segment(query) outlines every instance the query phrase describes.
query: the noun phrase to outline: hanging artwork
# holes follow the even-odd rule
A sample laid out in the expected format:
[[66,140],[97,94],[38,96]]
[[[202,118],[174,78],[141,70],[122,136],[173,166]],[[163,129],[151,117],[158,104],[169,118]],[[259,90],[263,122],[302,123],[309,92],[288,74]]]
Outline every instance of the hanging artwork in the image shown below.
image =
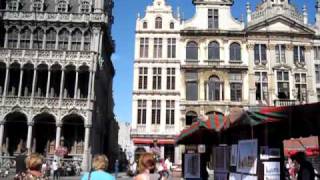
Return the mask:
[[189,178],[200,178],[200,154],[196,154],[194,153],[192,154],[185,154],[184,160],[184,167],[185,171],[184,176],[186,179]]
[[258,140],[256,139],[252,139],[254,140],[243,140],[239,141],[238,146],[238,153],[237,168],[237,172],[252,174],[256,174],[257,166],[258,144]]
[[236,144],[235,144],[231,146],[231,150],[230,161],[230,166],[236,166],[237,164],[238,149],[238,145]]

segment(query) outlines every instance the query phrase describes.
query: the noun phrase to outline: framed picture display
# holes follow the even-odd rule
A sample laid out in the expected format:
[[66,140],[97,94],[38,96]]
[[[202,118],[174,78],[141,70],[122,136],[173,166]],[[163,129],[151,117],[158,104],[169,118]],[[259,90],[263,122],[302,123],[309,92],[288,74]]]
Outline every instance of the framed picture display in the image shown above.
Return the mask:
[[281,157],[280,150],[279,148],[269,148],[268,154],[269,156],[269,158],[280,158]]
[[184,159],[185,160],[184,167],[185,172],[184,175],[185,178],[200,178],[200,154],[193,153],[191,154],[185,154]]
[[220,172],[220,173],[224,172],[228,172],[230,161],[229,163],[230,155],[230,147],[228,146],[219,146],[214,148],[214,168],[215,172]]
[[258,145],[258,140],[256,139],[252,139],[254,140],[243,140],[239,141],[238,146],[238,151],[237,168],[237,172],[245,173],[250,174],[256,174],[257,169],[257,165]]
[[242,180],[258,180],[258,177],[257,176],[247,175],[242,175]]
[[235,144],[231,146],[230,162],[230,166],[236,166],[237,164],[238,149],[238,146],[239,145]]
[[214,180],[227,180],[228,178],[228,173],[214,173]]
[[269,158],[269,150],[268,146],[261,146],[260,149],[260,159],[263,160],[268,160]]
[[229,180],[241,180],[242,179],[242,175],[237,173],[230,173],[229,176]]

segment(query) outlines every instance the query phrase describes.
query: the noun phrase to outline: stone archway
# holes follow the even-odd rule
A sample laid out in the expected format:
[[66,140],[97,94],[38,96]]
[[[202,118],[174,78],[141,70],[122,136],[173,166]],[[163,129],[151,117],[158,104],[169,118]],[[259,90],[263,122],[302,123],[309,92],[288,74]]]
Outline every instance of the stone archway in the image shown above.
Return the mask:
[[83,154],[84,148],[84,138],[85,132],[84,121],[83,117],[77,114],[72,114],[65,116],[62,120],[62,131],[61,142],[61,146],[67,147],[68,150],[70,155],[77,154]]
[[33,122],[34,120],[33,133],[33,141],[32,143],[33,151],[43,154],[53,154],[54,152],[55,145],[56,129],[56,120],[54,116],[45,112],[34,117]]
[[12,156],[16,153],[20,153],[22,149],[25,149],[26,147],[27,136],[28,132],[27,117],[26,115],[20,112],[13,112],[8,114],[5,118],[4,131],[4,141],[3,139],[4,146],[6,150],[3,152],[7,153]]

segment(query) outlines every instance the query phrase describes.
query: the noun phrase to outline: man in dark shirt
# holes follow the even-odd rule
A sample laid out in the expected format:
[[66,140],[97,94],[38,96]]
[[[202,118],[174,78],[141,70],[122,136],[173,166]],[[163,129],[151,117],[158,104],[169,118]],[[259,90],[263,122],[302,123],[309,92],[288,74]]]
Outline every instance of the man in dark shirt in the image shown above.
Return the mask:
[[292,156],[292,160],[294,160],[298,163],[300,167],[299,166],[298,176],[298,180],[315,180],[315,173],[314,169],[312,165],[309,161],[306,160],[305,153],[303,152],[298,152],[298,153]]

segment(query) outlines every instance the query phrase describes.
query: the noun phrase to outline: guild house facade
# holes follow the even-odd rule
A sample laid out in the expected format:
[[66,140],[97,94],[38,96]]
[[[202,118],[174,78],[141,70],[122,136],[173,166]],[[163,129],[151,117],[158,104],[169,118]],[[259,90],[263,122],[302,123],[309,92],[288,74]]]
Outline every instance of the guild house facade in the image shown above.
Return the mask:
[[19,154],[22,149],[27,148],[29,152],[37,152],[43,154],[48,158],[53,157],[57,150],[65,149],[67,153],[65,157],[81,162],[86,171],[91,153],[107,153],[105,142],[109,144],[104,129],[109,126],[116,127],[113,112],[112,83],[114,71],[110,57],[114,49],[114,44],[110,34],[113,21],[112,12],[113,0],[2,0],[0,4],[0,95],[0,151],[2,155],[9,156]]
[[172,8],[163,0],[154,0],[152,5],[148,6],[144,17],[138,16],[136,27],[133,98],[132,111],[133,111],[131,137],[135,145],[136,154],[152,149],[155,141],[159,147],[161,158],[170,156],[175,163],[180,163],[182,148],[174,145],[174,140],[181,130],[191,125],[197,116],[215,114],[221,114],[228,116],[240,109],[256,106],[286,106],[317,102],[320,97],[320,4],[317,0],[316,13],[316,22],[312,25],[308,20],[308,12],[305,6],[300,12],[289,0],[262,0],[254,10],[248,2],[246,6],[246,17],[241,21],[232,16],[231,8],[234,2],[230,0],[193,0],[192,2],[195,7],[195,14],[191,19],[181,20],[179,11],[173,13]]

